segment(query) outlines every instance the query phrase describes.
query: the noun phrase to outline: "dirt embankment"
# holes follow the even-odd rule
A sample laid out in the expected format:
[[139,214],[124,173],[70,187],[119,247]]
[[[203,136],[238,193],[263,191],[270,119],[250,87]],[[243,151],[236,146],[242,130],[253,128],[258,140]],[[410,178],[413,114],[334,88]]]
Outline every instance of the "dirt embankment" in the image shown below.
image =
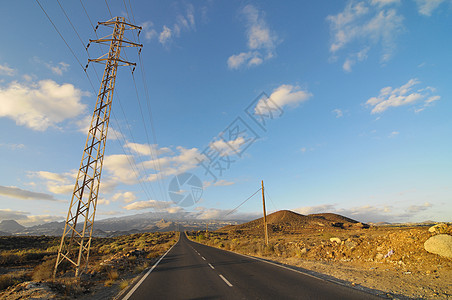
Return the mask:
[[[245,254],[273,260],[331,276],[345,281],[349,284],[354,286],[359,285],[365,287],[382,291],[393,297],[407,296],[412,298],[435,299],[449,299],[452,295],[450,287],[452,280],[452,259],[427,252],[424,248],[425,241],[439,232],[429,232],[429,227],[371,227],[367,229],[324,227],[305,229],[294,234],[272,232],[270,239],[269,247],[263,244],[263,235],[254,231],[240,230],[233,230],[226,232],[193,233],[192,238],[202,243],[220,248]],[[445,233],[449,235],[452,230],[449,226]]]

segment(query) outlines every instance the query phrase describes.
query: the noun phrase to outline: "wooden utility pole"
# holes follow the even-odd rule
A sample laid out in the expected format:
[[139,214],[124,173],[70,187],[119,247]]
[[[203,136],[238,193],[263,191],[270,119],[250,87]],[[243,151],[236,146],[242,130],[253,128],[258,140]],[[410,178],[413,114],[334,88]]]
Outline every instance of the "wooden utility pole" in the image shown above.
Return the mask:
[[90,40],[90,43],[96,43],[109,45],[109,52],[97,59],[89,59],[88,62],[96,62],[105,64],[104,72],[90,126],[69,208],[55,266],[53,275],[56,276],[58,267],[64,260],[75,266],[75,276],[79,277],[88,264],[89,254],[98,197],[106,141],[117,70],[118,66],[135,66],[135,64],[124,60],[119,56],[122,47],[142,47],[142,45],[130,42],[124,36],[125,30],[141,30],[141,27],[127,23],[124,17],[116,17],[106,22],[97,23],[114,29],[112,34],[97,40]]
[[263,206],[264,222],[264,226],[265,242],[267,246],[269,243],[268,234],[268,230],[266,216],[265,198],[264,193],[264,188],[263,179],[262,182],[262,194]]

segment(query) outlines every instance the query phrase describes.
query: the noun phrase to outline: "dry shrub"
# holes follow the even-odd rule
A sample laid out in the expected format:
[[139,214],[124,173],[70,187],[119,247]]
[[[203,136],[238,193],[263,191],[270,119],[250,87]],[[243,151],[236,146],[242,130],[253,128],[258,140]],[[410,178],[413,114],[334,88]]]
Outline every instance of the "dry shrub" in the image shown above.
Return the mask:
[[9,275],[1,275],[0,278],[0,290],[3,290],[14,284],[14,282],[13,278]]
[[122,280],[119,285],[120,289],[121,290],[122,290],[128,287],[129,283],[127,280]]
[[34,281],[39,281],[51,279],[53,276],[53,271],[55,266],[56,260],[56,258],[46,257],[42,263],[34,268],[33,272],[32,277]]
[[115,270],[109,270],[107,274],[108,278],[113,281],[119,278],[119,275],[117,271]]
[[111,269],[107,271],[107,276],[108,278],[104,283],[105,286],[111,286],[119,277],[119,273],[115,270]]

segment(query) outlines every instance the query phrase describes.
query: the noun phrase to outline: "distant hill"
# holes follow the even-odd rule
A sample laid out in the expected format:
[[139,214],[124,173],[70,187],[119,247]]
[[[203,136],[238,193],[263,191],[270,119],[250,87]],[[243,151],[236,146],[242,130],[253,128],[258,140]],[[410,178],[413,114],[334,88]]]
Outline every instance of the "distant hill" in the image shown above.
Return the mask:
[[[304,215],[288,210],[281,210],[267,216],[267,222],[269,225],[269,229],[275,232],[280,231],[289,231],[293,232],[307,228],[337,227],[342,228],[354,227],[359,228],[366,228],[370,227],[357,221],[334,213],[322,213],[318,214]],[[231,225],[223,227],[218,231],[241,230],[246,230],[251,231],[258,230],[262,230],[263,226],[263,217],[240,225]]]
[[20,232],[26,228],[15,221],[13,220],[4,220],[0,222],[0,231],[6,232],[9,233],[16,233]]

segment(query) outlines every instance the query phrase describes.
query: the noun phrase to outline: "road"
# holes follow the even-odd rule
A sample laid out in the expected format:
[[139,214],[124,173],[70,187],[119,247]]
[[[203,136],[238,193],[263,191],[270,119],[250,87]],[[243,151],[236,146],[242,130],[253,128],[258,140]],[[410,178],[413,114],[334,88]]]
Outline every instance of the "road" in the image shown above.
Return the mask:
[[237,254],[196,243],[188,240],[184,233],[181,233],[179,241],[166,255],[146,277],[123,296],[122,300],[157,299],[360,299],[382,299],[376,296],[348,287],[285,268]]

